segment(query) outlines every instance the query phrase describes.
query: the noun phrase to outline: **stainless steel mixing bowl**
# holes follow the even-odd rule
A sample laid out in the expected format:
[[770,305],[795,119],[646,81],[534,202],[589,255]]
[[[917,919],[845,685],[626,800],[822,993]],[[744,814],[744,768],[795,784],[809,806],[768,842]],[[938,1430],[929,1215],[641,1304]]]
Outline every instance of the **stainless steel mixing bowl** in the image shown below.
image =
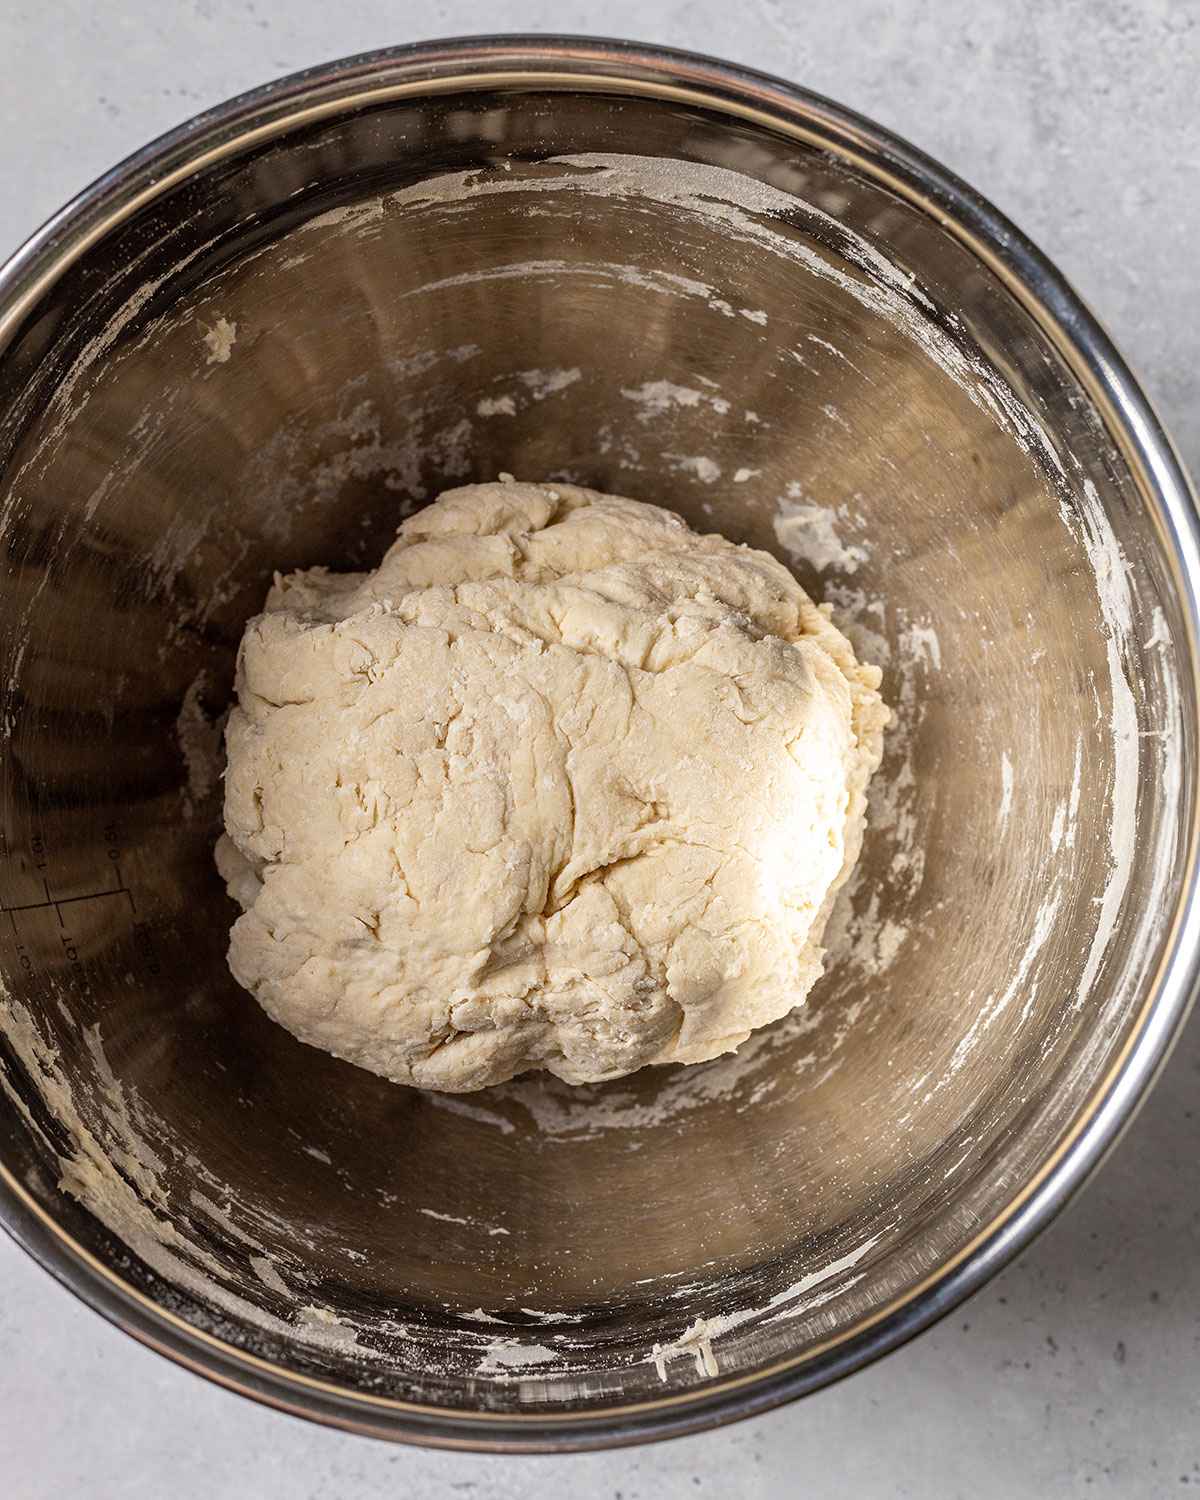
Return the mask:
[[[4,917],[0,1209],[11,1231],[62,1281],[137,1337],[215,1379],[287,1409],[381,1436],[507,1449],[604,1445],[718,1423],[809,1391],[894,1346],[975,1288],[1052,1215],[1110,1145],[1163,1058],[1196,981],[1197,522],[1183,473],[1147,403],[1112,347],[1050,264],[969,189],[878,127],[788,85],[705,59],[589,40],[510,39],[423,46],[341,63],[273,85],[201,117],[116,169],[34,236],[0,280]],[[219,813],[219,734],[238,638],[276,567],[372,564],[406,511],[445,484],[502,472],[570,478],[675,506],[697,524],[781,553],[883,665],[896,715],[861,872],[837,914],[828,973],[806,1009],[724,1061],[577,1090],[537,1077],[459,1100],[397,1088],[293,1041],[235,986],[223,957],[232,910],[211,864]]]

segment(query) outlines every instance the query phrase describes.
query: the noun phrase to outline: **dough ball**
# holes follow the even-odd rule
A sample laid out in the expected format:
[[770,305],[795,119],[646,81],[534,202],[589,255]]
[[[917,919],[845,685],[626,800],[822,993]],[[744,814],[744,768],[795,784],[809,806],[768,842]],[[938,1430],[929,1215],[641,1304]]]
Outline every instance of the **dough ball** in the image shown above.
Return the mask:
[[315,569],[279,578],[243,636],[227,740],[225,825],[217,862],[243,912],[231,930],[231,971],[275,1019],[301,1039],[395,1081],[443,1091],[471,1091],[541,1067],[572,1083],[612,1079],[652,1063],[699,1062],[728,1051],[802,1002],[822,969],[821,937],[833,898],[860,852],[867,781],[880,759],[885,710],[876,667],[858,664],[849,643],[772,556],[692,531],[673,512],[572,486],[505,482],[455,488],[406,522],[376,573],[348,575]]

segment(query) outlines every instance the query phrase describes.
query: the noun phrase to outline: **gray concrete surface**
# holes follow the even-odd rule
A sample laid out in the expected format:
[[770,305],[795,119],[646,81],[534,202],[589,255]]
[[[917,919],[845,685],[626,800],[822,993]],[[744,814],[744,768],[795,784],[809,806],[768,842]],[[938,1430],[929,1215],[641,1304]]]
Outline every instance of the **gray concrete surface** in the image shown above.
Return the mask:
[[[724,1431],[647,1449],[558,1459],[500,1459],[415,1452],[324,1431],[250,1405],[146,1352],[71,1299],[0,1235],[0,1491],[13,1500],[55,1496],[190,1500],[355,1500],[388,1495],[674,1500],[708,1495],[1010,1500],[1014,1497],[1165,1496],[1200,1486],[1200,1024],[1193,1023],[1151,1100],[1096,1183],[1016,1264],[934,1331],[868,1371],[797,1406]],[[611,0],[606,4],[383,0],[248,0],[236,5],[213,0],[5,0],[0,7],[0,255],[101,170],[185,116],[272,76],[347,53],[407,40],[490,30],[552,29],[628,36],[711,51],[794,78],[883,121],[942,159],[1006,209],[1061,265],[1102,317],[1143,378],[1194,472],[1200,472],[1200,10],[1197,0],[1001,0],[987,4],[879,0],[803,5],[777,0]]]

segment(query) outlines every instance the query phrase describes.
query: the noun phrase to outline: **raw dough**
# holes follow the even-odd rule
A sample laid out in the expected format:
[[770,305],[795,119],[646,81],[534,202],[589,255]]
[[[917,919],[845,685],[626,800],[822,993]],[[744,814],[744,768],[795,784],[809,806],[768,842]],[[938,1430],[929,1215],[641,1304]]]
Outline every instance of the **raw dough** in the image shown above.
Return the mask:
[[876,667],[858,663],[849,644],[779,562],[762,552],[694,533],[673,512],[580,488],[509,481],[457,488],[404,523],[377,573],[345,575],[319,568],[279,578],[243,638],[227,740],[226,827],[217,862],[243,912],[233,927],[229,959],[235,977],[295,1036],[396,1081],[447,1091],[474,1090],[540,1066],[573,1083],[615,1078],[650,1063],[698,1062],[729,1050],[803,1001],[822,968],[821,937],[833,898],[860,852],[867,783],[880,758],[885,710]]

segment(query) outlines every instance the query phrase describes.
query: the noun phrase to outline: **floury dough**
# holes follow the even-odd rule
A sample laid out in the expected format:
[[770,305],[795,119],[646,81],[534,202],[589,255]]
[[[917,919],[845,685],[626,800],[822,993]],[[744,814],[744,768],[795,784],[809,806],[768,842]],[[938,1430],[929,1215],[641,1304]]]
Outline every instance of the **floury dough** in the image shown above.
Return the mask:
[[730,1050],[801,1002],[822,970],[825,919],[861,847],[867,781],[879,762],[885,719],[877,667],[858,663],[848,642],[779,562],[762,552],[694,533],[673,512],[579,487],[506,481],[454,489],[406,522],[376,573],[339,575],[320,568],[279,577],[242,641],[227,747],[225,822],[217,863],[243,913],[233,926],[229,959],[235,977],[296,1037],[401,1083],[468,1092],[539,1067],[573,1083],[615,1078],[650,1063],[698,1062]]

